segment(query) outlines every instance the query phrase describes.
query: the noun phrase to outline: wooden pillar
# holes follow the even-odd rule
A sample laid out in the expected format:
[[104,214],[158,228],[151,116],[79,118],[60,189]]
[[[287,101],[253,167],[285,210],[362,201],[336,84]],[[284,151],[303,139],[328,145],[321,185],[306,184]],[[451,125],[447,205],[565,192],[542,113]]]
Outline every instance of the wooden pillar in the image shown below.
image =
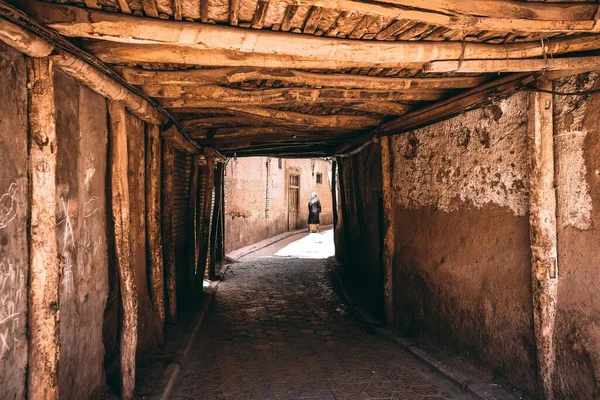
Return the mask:
[[158,329],[161,334],[161,339],[164,332],[165,314],[165,301],[164,294],[165,290],[164,279],[164,259],[162,242],[161,215],[161,150],[160,127],[156,125],[148,124],[147,127],[146,150],[146,195],[147,211],[146,215],[150,261],[151,296]]
[[128,179],[128,154],[126,124],[126,113],[124,103],[108,100],[108,107],[110,122],[109,136],[110,150],[110,181],[111,203],[115,242],[116,259],[123,312],[120,342],[121,393],[123,399],[134,399],[135,381],[136,355],[138,333],[138,306],[134,267],[132,260],[130,244],[130,205]]
[[206,270],[209,245],[210,219],[211,214],[212,198],[214,183],[214,168],[215,160],[214,156],[207,156],[206,173],[206,177],[202,195],[203,197],[203,207],[201,221],[201,228],[200,245],[199,260],[197,278],[200,287],[201,288]]
[[387,325],[392,325],[394,320],[393,299],[393,272],[395,243],[394,220],[394,213],[393,194],[391,185],[392,167],[391,138],[386,136],[380,139],[381,148],[382,186],[383,202],[383,233],[384,237],[382,253],[383,265],[385,320]]
[[[536,92],[530,95],[528,130],[530,167],[529,178],[530,187],[529,202],[530,241],[532,257],[533,312],[537,355],[538,390],[540,395],[547,400],[553,400],[553,378],[555,367],[555,350],[553,338],[555,327],[558,281],[556,210],[556,195],[554,185],[554,159],[552,94]],[[541,89],[552,90],[552,82],[542,81],[539,85]]]
[[56,230],[56,164],[57,146],[55,122],[54,88],[52,66],[52,62],[47,59],[27,59],[29,106],[29,156],[30,200],[29,251],[30,275],[28,305],[29,347],[28,384],[28,399],[58,399],[59,327],[59,289],[61,270],[57,251]]
[[173,233],[174,169],[175,154],[174,149],[169,140],[165,140],[165,144],[163,150],[163,176],[164,180],[163,197],[163,229],[164,239],[163,239],[166,262],[166,280],[168,311],[168,318],[171,322],[175,322],[177,317],[176,273],[175,247]]
[[223,163],[219,161],[216,165],[216,169],[214,179],[214,187],[215,191],[214,204],[210,234],[210,242],[209,240],[210,251],[212,255],[210,259],[209,268],[209,276],[212,281],[216,278],[216,269],[217,249],[217,236],[220,217],[221,209],[221,200],[223,193],[223,186],[222,175]]
[[190,225],[189,239],[188,269],[188,292],[192,293],[195,286],[196,279],[195,278],[197,263],[198,253],[196,244],[197,240],[198,228],[196,211],[197,207],[197,198],[199,174],[200,163],[199,156],[193,158],[192,172],[190,177],[188,209]]
[[331,182],[332,188],[331,186],[332,203],[333,223],[334,233],[337,226],[338,219],[337,200],[337,180],[336,173],[337,167],[337,163],[334,159],[332,162],[332,178]]

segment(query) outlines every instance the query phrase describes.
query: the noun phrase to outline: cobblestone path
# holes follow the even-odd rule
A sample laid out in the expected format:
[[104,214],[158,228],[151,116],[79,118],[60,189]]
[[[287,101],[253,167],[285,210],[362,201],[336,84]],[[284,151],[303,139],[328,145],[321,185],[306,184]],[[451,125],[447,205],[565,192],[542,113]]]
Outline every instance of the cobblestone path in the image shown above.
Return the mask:
[[231,266],[201,327],[188,362],[184,368],[171,398],[178,399],[438,399],[471,399],[466,394],[395,345],[379,337],[368,334],[348,312],[335,293],[329,281],[325,260],[305,260],[273,257],[245,261]]

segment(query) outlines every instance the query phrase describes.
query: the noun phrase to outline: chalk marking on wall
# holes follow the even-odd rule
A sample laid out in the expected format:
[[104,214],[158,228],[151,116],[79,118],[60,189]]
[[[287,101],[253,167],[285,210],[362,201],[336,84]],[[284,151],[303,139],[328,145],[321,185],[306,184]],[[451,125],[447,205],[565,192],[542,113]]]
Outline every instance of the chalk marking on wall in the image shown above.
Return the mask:
[[0,196],[0,229],[4,228],[11,222],[15,219],[18,213],[18,203],[16,197],[18,186],[14,181],[5,193]]
[[22,271],[17,274],[17,270],[11,261],[5,257],[0,262],[0,358],[3,358],[11,349],[11,343],[19,343],[19,340],[15,337],[19,324],[19,317],[20,313],[17,308],[20,302],[22,288],[25,284],[25,277]]
[[92,196],[84,205],[84,218],[87,218],[93,215],[102,208],[98,205],[97,206],[98,199],[96,196]]

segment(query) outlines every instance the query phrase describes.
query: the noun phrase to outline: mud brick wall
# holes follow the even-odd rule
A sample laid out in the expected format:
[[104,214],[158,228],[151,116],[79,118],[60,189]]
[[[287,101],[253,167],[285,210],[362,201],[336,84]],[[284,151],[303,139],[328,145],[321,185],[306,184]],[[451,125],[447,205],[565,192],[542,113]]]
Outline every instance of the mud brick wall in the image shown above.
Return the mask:
[[343,264],[347,272],[355,281],[359,283],[362,290],[364,304],[373,315],[383,318],[383,277],[381,253],[383,208],[381,182],[381,150],[379,144],[372,144],[355,156],[339,159],[338,186],[340,192],[338,198],[338,222],[335,233],[336,243],[336,256]]
[[25,395],[25,385],[28,351],[26,334],[27,312],[27,284],[29,264],[27,234],[28,206],[27,154],[28,140],[27,100],[25,59],[22,55],[0,42],[0,89],[0,96],[3,105],[0,109],[0,190],[0,322],[0,386],[3,395],[10,399],[22,399]]

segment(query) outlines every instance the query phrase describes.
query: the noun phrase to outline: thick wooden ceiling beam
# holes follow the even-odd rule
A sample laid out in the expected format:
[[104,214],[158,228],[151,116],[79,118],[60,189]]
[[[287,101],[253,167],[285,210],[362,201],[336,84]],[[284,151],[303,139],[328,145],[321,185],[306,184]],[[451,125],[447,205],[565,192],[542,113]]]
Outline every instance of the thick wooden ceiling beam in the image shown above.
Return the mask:
[[483,73],[491,71],[502,72],[523,72],[548,70],[553,71],[578,70],[585,69],[591,70],[600,69],[600,56],[585,56],[581,57],[554,58],[548,57],[546,59],[502,60],[468,60],[461,63],[454,61],[436,61],[426,64],[423,69],[424,72],[435,73],[453,72],[466,73]]
[[[526,3],[513,1],[439,0],[428,2],[417,0],[384,0],[376,4],[349,0],[287,0],[289,10],[300,5],[334,9],[340,12],[355,13],[430,24],[447,27],[455,30],[531,32],[597,32],[599,28],[594,18],[595,12],[595,4],[586,4]],[[46,3],[18,0],[20,7],[37,18],[39,13],[46,11],[55,13],[55,8],[46,7]]]
[[200,69],[193,69],[178,71],[156,71],[137,68],[119,68],[119,72],[129,83],[137,85],[168,85],[191,86],[215,84],[225,85],[251,81],[267,80],[299,85],[328,87],[353,89],[390,90],[421,89],[445,89],[468,88],[479,85],[484,81],[484,77],[447,77],[425,78],[399,78],[329,73],[315,73],[286,69],[250,68],[246,67],[230,68]]
[[449,98],[414,111],[381,125],[375,130],[354,138],[336,149],[336,154],[344,154],[364,144],[375,136],[386,136],[400,134],[442,121],[469,110],[479,107],[493,97],[505,97],[533,82],[540,77],[541,73],[524,73],[510,75],[469,90]]
[[243,115],[265,118],[265,120],[272,121],[276,123],[311,127],[330,128],[340,128],[359,129],[371,126],[376,126],[381,122],[381,118],[361,116],[341,115],[317,115],[305,114],[294,112],[255,107],[241,108],[230,107],[229,109]]
[[287,88],[256,90],[251,90],[228,88],[215,85],[197,86],[183,86],[154,85],[141,87],[149,97],[168,99],[172,99],[172,104],[186,106],[191,103],[211,101],[230,102],[234,104],[276,105],[296,102],[303,103],[323,104],[351,102],[408,101],[426,101],[437,100],[445,96],[446,91],[435,89],[419,89],[399,91],[378,91],[335,89],[317,89]]
[[[303,66],[303,63],[328,65],[332,69],[368,65],[372,67],[395,67],[409,63],[421,63],[438,60],[503,59],[513,59],[537,57],[547,53],[556,54],[600,48],[600,37],[554,40],[542,46],[539,42],[511,43],[506,45],[457,42],[430,42],[408,41],[384,42],[351,40],[307,35],[292,35],[288,33],[245,29],[207,24],[144,18],[48,3],[25,2],[32,5],[24,7],[43,23],[65,36],[91,38],[103,41],[89,46],[90,51],[106,62],[121,63],[150,62],[221,66],[255,66],[288,68],[320,68]],[[511,31],[509,22],[505,21],[503,31]]]

